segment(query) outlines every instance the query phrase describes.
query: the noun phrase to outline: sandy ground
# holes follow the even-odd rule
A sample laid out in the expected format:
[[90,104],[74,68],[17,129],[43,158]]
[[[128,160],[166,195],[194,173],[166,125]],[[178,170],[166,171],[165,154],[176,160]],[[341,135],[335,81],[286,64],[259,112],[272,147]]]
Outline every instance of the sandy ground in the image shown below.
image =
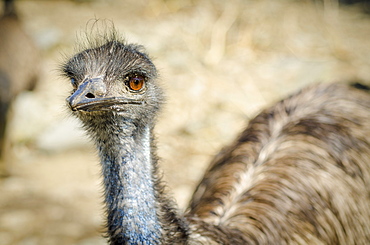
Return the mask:
[[18,1],[17,6],[25,29],[34,39],[42,54],[42,60],[39,83],[35,91],[20,95],[13,107],[13,116],[9,130],[12,161],[9,165],[11,176],[0,181],[0,244],[44,245],[75,244],[106,244],[101,235],[104,219],[101,179],[98,161],[94,148],[82,131],[78,122],[70,116],[64,102],[71,88],[69,82],[59,76],[59,64],[75,51],[73,47],[80,33],[84,31],[88,22],[94,18],[112,20],[119,31],[128,41],[143,44],[154,60],[161,74],[161,81],[166,90],[167,100],[156,129],[164,177],[178,202],[181,209],[185,208],[191,193],[213,155],[233,138],[260,109],[310,83],[359,80],[370,81],[370,18],[355,7],[341,8],[333,1],[316,2],[279,0],[273,1],[226,1],[128,0],[119,1]]

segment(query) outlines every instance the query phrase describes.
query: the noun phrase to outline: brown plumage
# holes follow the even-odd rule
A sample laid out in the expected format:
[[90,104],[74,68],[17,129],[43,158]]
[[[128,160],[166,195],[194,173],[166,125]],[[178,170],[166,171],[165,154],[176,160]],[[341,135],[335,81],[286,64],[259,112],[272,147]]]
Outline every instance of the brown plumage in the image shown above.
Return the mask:
[[[232,145],[226,148],[216,156],[194,195],[187,216],[195,223],[200,221],[226,229],[221,232],[205,232],[211,238],[203,238],[205,241],[219,239],[221,244],[369,244],[370,240],[370,94],[347,85],[337,84],[326,85],[322,84],[309,87],[263,111],[249,123],[247,128]],[[236,239],[230,243],[230,238]]]
[[87,131],[96,143],[101,161],[104,180],[107,215],[107,231],[110,244],[347,244],[370,244],[370,94],[365,90],[341,84],[324,84],[311,86],[261,112],[235,141],[216,156],[194,194],[189,207],[184,215],[178,214],[176,207],[169,197],[159,176],[153,130],[156,116],[163,99],[162,90],[157,81],[156,68],[141,46],[125,44],[115,34],[98,41],[73,57],[63,65],[63,74],[71,80],[73,90],[67,101],[72,111],[83,123]]

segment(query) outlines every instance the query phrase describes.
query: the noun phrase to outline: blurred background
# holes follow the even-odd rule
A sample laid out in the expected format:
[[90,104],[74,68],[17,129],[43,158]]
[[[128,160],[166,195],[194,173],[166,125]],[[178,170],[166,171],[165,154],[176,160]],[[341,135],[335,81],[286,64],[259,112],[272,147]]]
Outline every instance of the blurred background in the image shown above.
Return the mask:
[[[107,244],[101,234],[104,222],[100,168],[94,147],[81,129],[81,125],[69,113],[65,101],[71,89],[70,82],[60,77],[59,65],[75,52],[74,45],[85,29],[89,20],[98,19],[113,21],[116,28],[128,41],[144,45],[160,71],[160,78],[167,95],[167,102],[162,111],[156,129],[159,151],[164,177],[181,209],[185,208],[192,192],[209,162],[222,146],[230,142],[245,126],[247,121],[263,108],[300,88],[312,83],[327,82],[370,81],[370,23],[369,4],[361,1],[249,0],[150,0],[33,1],[20,0],[14,2],[18,19],[13,20],[12,24],[0,22],[0,70],[0,85],[2,100],[6,100],[8,110],[4,146],[0,167],[2,175],[0,182],[0,244],[44,245],[77,244]],[[12,83],[17,84],[17,88],[11,89]]]

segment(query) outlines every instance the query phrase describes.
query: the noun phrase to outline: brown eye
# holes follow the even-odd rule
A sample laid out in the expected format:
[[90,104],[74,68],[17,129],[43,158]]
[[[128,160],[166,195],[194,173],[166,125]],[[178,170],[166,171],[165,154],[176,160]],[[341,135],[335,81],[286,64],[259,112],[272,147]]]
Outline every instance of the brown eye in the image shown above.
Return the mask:
[[145,79],[143,77],[139,76],[137,76],[130,78],[130,80],[128,81],[128,85],[131,90],[135,91],[139,91],[144,87]]

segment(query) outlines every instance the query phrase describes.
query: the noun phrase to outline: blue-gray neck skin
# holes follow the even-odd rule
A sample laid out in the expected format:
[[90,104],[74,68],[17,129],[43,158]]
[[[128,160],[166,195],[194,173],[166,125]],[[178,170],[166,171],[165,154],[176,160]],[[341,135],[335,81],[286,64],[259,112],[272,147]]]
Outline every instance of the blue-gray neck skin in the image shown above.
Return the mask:
[[160,244],[162,228],[158,219],[157,212],[156,194],[154,186],[151,147],[151,128],[148,126],[142,129],[138,129],[134,123],[125,122],[123,125],[106,123],[103,127],[108,127],[104,130],[106,134],[97,136],[97,144],[101,160],[104,179],[105,191],[105,199],[107,207],[108,222],[108,233],[111,244]]

